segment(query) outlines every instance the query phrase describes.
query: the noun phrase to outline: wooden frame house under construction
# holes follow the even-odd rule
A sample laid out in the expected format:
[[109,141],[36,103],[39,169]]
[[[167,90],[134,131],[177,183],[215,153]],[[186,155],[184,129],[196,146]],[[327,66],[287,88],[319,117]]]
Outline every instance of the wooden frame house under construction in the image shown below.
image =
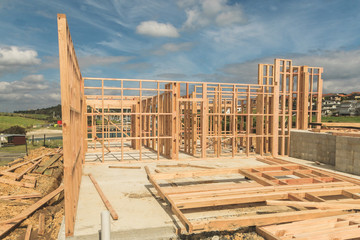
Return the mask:
[[273,64],[259,64],[258,73],[258,82],[253,84],[153,80],[110,78],[98,78],[82,77],[65,15],[59,13],[58,18],[59,50],[62,106],[65,195],[65,213],[66,235],[73,235],[74,224],[83,164],[85,163],[85,155],[94,156],[92,162],[105,163],[108,155],[113,156],[112,160],[121,161],[133,161],[169,159],[216,158],[247,156],[254,154],[278,156],[289,154],[290,129],[307,129],[311,122],[321,123],[322,76],[323,69],[319,67],[294,66],[291,60],[276,58]]

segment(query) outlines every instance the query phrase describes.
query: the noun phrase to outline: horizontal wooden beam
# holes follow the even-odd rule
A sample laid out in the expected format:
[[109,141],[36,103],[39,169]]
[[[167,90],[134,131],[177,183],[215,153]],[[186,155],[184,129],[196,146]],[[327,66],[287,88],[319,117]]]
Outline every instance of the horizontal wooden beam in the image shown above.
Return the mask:
[[193,224],[193,232],[216,231],[231,231],[236,230],[242,227],[253,226],[260,226],[272,224],[277,224],[286,222],[297,221],[314,218],[329,216],[339,215],[344,213],[344,211],[336,209],[336,210],[330,209],[332,210],[309,210],[279,213],[260,215],[246,216],[235,218],[227,219],[211,220],[207,222],[197,222]]
[[315,195],[328,196],[337,195],[341,194],[343,190],[351,190],[360,191],[360,187],[342,187],[338,188],[317,189],[303,190],[278,191],[267,193],[262,192],[253,194],[244,194],[217,196],[205,197],[197,198],[177,199],[176,202],[177,206],[181,209],[185,209],[205,207],[217,206],[237,204],[252,203],[261,202],[268,200],[275,200],[288,199],[288,194],[295,194],[304,197],[308,195]]
[[280,201],[268,200],[267,199],[266,204],[270,206],[282,206],[301,207],[312,207],[320,209],[353,209],[360,210],[360,204],[355,204],[337,203],[317,202],[312,202],[292,201]]

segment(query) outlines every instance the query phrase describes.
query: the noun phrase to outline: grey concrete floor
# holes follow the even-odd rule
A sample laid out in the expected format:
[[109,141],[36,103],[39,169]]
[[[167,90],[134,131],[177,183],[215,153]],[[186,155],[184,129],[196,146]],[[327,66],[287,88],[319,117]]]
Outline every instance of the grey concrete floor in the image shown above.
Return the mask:
[[[176,238],[175,229],[179,224],[176,217],[172,213],[168,206],[157,198],[155,191],[147,179],[146,173],[143,167],[148,166],[152,172],[155,169],[157,164],[167,164],[188,163],[219,168],[225,168],[259,166],[266,164],[255,160],[255,156],[250,158],[237,158],[231,159],[186,161],[162,160],[148,163],[133,162],[125,166],[140,166],[142,169],[130,169],[108,168],[109,164],[94,165],[86,164],[83,169],[83,174],[80,191],[75,227],[75,231],[73,239],[99,239],[99,232],[101,224],[100,213],[106,209],[93,184],[87,175],[91,173],[97,181],[103,191],[119,216],[119,219],[115,221],[111,219],[111,223],[112,239],[165,239]],[[187,167],[179,169],[172,169],[172,171],[191,170],[202,170],[198,168]],[[116,165],[126,165],[120,163]],[[228,176],[229,179],[234,176]],[[219,212],[220,215],[225,212]]]

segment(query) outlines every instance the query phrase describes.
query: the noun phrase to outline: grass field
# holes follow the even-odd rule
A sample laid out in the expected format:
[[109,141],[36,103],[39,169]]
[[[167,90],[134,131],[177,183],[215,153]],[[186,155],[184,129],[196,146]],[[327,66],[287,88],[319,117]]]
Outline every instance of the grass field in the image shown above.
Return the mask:
[[322,122],[338,122],[355,123],[360,123],[360,116],[341,116],[337,117],[333,116],[323,116],[322,118]]
[[0,115],[0,131],[1,131],[16,125],[26,128],[32,127],[34,125],[41,125],[48,124],[48,122],[43,120],[27,118],[26,117],[14,116],[8,116]]

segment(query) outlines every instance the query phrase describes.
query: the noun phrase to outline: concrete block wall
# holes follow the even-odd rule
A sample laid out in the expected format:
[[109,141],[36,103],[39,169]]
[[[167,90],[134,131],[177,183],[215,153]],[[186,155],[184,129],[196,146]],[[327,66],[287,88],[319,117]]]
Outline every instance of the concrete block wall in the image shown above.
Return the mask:
[[328,133],[316,133],[303,130],[291,130],[290,148],[290,152],[289,156],[313,161],[318,161],[327,164],[335,166],[335,169],[344,172],[360,175],[360,138],[358,137],[334,136]]
[[336,147],[336,159],[335,166],[336,170],[337,170],[349,173],[360,175],[360,138],[356,137],[351,137],[337,136]]
[[317,133],[311,132],[304,130],[291,130],[290,148],[290,152],[289,156],[292,157],[304,159],[314,161],[318,161],[326,164],[335,165],[335,159],[336,153],[335,149],[336,143],[336,136],[324,133]]

